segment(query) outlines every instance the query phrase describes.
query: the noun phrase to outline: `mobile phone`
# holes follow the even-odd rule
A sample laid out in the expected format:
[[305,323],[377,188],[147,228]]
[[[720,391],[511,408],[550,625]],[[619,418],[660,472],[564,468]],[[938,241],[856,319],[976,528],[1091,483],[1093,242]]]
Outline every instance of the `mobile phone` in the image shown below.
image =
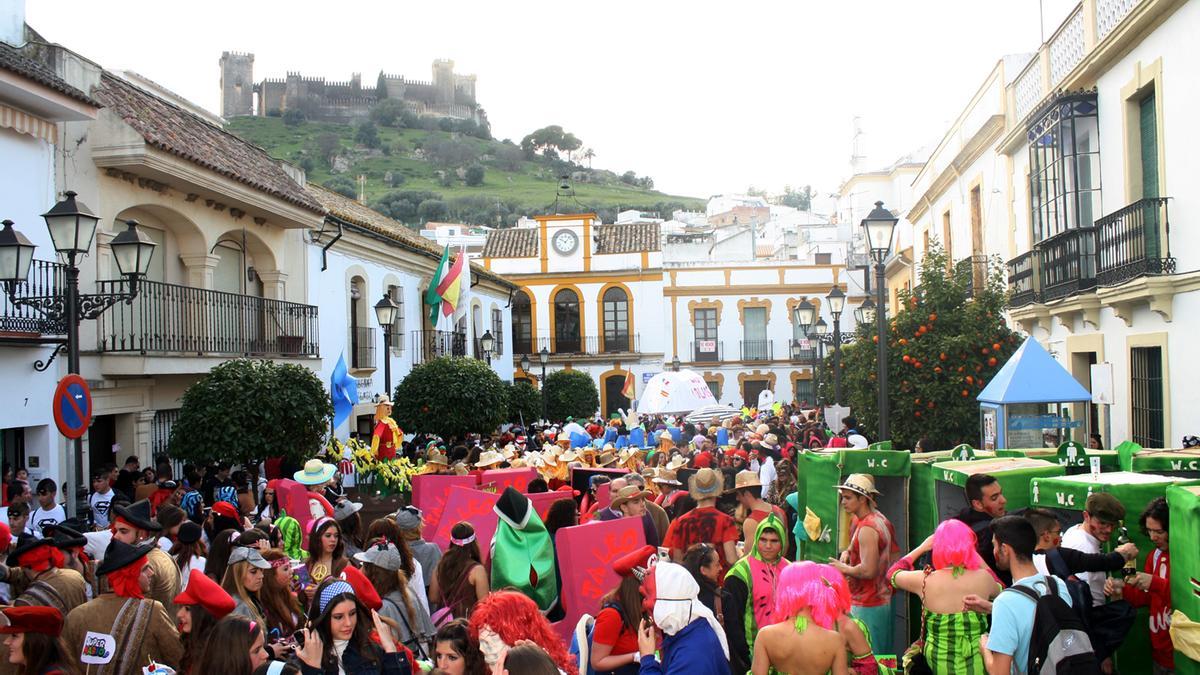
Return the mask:
[[303,648],[305,643],[304,632],[303,630],[296,630],[292,635],[292,639],[299,648]]

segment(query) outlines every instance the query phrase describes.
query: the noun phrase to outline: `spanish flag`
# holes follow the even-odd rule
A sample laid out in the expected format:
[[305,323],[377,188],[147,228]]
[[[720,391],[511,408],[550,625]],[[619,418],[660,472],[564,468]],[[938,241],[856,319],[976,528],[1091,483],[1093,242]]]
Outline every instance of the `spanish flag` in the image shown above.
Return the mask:
[[621,395],[631,400],[635,397],[635,380],[632,371],[627,371],[623,387],[621,391]]
[[437,286],[436,291],[442,300],[442,314],[447,317],[453,314],[459,301],[461,290],[461,279],[466,256],[464,251],[460,251],[445,276]]

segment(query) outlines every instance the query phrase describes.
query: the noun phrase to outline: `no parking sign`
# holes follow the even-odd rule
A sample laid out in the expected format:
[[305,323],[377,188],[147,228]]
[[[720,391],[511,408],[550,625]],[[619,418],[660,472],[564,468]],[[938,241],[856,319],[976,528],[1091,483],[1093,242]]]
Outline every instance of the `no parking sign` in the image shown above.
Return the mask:
[[71,439],[79,439],[86,433],[92,418],[92,400],[89,387],[84,379],[76,374],[68,374],[58,383],[53,398],[53,415],[57,428],[64,437]]

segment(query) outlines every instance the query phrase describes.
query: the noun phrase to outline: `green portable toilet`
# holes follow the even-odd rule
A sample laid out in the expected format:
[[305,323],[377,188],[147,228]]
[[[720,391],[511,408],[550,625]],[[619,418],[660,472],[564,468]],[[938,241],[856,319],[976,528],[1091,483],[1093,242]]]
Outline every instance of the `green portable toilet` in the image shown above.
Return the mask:
[[[1171,592],[1173,609],[1181,612],[1194,622],[1200,622],[1200,575],[1200,547],[1196,546],[1200,539],[1200,486],[1171,486],[1166,488],[1166,497],[1169,506],[1170,536],[1169,540],[1171,573]],[[1200,660],[1188,659],[1176,649],[1175,656],[1175,672],[1180,675],[1200,675]]]
[[[1153,545],[1137,524],[1140,513],[1151,500],[1165,495],[1167,488],[1173,485],[1200,485],[1200,480],[1132,472],[1103,472],[1095,475],[1088,474],[1033,479],[1031,485],[1032,505],[1055,511],[1064,522],[1064,531],[1071,526],[1082,522],[1087,497],[1094,492],[1105,492],[1111,494],[1126,507],[1125,526],[1130,539],[1138,546],[1137,570],[1142,571],[1147,555],[1153,550]],[[1150,651],[1147,609],[1141,609],[1126,639],[1117,653],[1118,668],[1130,672],[1141,672],[1150,661]],[[1115,532],[1107,548],[1111,549],[1116,544]],[[1176,574],[1173,563],[1172,578]]]
[[1136,472],[1188,478],[1200,478],[1200,449],[1190,448],[1186,449],[1143,449],[1132,456],[1132,469]]
[[1099,457],[1101,471],[1120,471],[1120,465],[1117,450],[1091,450],[1076,441],[1069,441],[1062,444],[1057,448],[1037,448],[1007,449],[997,450],[997,456],[1026,457],[1056,461],[1065,467],[1067,474],[1091,473],[1091,457]]
[[994,452],[977,450],[963,443],[951,450],[912,454],[909,487],[909,497],[910,511],[909,521],[910,535],[909,539],[911,547],[915,547],[932,534],[940,521],[936,507],[935,494],[934,465],[938,463],[957,460],[966,461],[997,456]]
[[1011,512],[1028,507],[1030,503],[1030,480],[1035,477],[1048,477],[1064,475],[1065,469],[1057,463],[1038,459],[1018,457],[997,457],[970,461],[954,461],[935,463],[933,467],[934,476],[934,505],[938,521],[952,518],[969,507],[965,493],[965,483],[970,476],[976,474],[989,474],[998,479],[1007,502],[1007,510]]

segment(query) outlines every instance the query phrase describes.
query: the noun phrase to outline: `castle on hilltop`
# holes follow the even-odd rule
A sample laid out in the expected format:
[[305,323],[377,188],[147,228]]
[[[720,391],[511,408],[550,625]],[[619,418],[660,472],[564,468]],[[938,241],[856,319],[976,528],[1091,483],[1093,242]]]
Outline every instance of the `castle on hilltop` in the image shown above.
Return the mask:
[[432,61],[432,81],[413,80],[380,72],[374,87],[363,87],[360,73],[354,73],[349,81],[327,81],[323,78],[306,77],[297,72],[288,72],[285,78],[265,79],[255,84],[253,78],[253,54],[225,51],[220,58],[221,78],[221,111],[223,117],[280,115],[290,109],[300,109],[309,120],[347,124],[367,119],[371,108],[380,101],[387,99],[399,100],[417,115],[467,119],[483,124],[485,114],[475,98],[476,76],[455,74],[453,60],[439,59]]

